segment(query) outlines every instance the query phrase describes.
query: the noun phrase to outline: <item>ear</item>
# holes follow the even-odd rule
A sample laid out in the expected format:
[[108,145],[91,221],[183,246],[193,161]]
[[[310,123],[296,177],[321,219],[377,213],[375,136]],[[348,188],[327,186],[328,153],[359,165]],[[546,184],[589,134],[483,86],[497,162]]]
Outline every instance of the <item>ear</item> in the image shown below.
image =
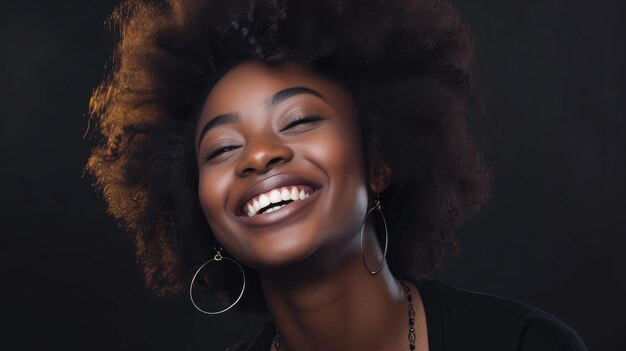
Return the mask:
[[380,160],[376,160],[374,161],[370,161],[368,165],[369,186],[371,191],[375,193],[382,193],[389,185],[391,181],[392,173],[390,168],[384,161]]

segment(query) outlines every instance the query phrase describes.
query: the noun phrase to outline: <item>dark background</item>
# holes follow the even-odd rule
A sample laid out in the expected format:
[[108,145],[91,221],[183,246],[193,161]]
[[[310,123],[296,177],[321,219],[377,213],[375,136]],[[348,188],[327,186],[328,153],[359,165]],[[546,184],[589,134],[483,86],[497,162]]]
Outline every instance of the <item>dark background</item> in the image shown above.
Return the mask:
[[[580,1],[532,0],[528,1],[456,0],[463,18],[471,25],[476,39],[480,70],[487,95],[486,113],[472,121],[478,142],[496,175],[492,200],[482,213],[458,231],[461,254],[446,259],[438,278],[459,287],[508,297],[543,308],[576,329],[591,350],[626,350],[624,331],[626,324],[626,259],[623,254],[626,243],[626,159],[625,84],[626,43],[625,6],[623,0]],[[83,138],[89,95],[102,77],[112,40],[103,23],[116,1],[4,2],[0,6],[0,109],[1,123],[0,178],[1,212],[0,269],[2,316],[8,323],[1,329],[0,348],[31,350],[217,350],[254,330],[262,318],[243,317],[236,312],[212,318],[196,312],[187,298],[157,299],[144,290],[136,268],[132,244],[105,213],[105,203],[91,190],[89,179],[80,177],[89,150]]]

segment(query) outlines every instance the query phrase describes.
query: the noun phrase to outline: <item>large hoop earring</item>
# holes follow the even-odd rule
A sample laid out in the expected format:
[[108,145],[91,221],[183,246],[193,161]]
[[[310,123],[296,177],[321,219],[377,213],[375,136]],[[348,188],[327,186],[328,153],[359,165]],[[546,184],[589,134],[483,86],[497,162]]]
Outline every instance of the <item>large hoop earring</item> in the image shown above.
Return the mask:
[[[388,231],[386,221],[383,213],[379,195],[378,193],[374,193],[374,205],[367,213],[365,217],[361,226],[360,234],[361,244],[361,251],[364,265],[368,272],[373,275],[377,274],[381,270],[385,263],[388,245]],[[383,258],[381,262],[375,270],[371,270],[368,266],[366,261],[364,249],[364,228],[368,218],[375,209],[382,217],[385,230],[385,242],[384,249]]]
[[[222,248],[216,243],[215,247],[216,252],[213,258],[207,261],[201,265],[192,278],[189,290],[190,299],[195,308],[199,311],[206,314],[214,315],[223,313],[227,311],[236,305],[242,297],[245,290],[246,284],[246,280],[245,273],[241,265],[235,260],[231,258],[223,256],[221,255]],[[225,261],[229,261],[234,263],[238,268],[241,272],[243,280],[243,285],[239,294],[235,301],[229,305],[225,308],[217,311],[209,311],[199,307],[194,299],[193,294],[194,284],[199,274],[204,267],[213,263],[223,262]],[[213,299],[217,300],[219,298],[216,297]]]

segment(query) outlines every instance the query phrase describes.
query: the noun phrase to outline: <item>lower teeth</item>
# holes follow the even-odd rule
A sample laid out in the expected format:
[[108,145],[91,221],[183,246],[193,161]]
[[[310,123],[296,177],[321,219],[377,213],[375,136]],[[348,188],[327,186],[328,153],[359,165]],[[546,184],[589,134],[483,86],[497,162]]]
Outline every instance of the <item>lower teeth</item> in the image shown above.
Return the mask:
[[281,208],[286,205],[279,205],[281,206],[276,206],[269,209],[264,212],[265,213],[270,213],[275,211]]

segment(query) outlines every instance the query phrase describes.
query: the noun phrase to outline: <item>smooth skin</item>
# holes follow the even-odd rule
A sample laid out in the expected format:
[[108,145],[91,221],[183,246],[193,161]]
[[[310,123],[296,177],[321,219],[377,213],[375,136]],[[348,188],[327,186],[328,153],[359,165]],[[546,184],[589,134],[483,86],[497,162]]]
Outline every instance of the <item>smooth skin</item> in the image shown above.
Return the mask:
[[[371,275],[364,266],[361,252],[360,228],[367,211],[372,205],[372,193],[384,191],[391,179],[391,170],[381,159],[365,163],[353,99],[347,89],[297,63],[286,63],[273,68],[256,61],[248,61],[233,68],[214,87],[207,98],[196,126],[197,163],[199,168],[199,198],[204,213],[217,240],[236,259],[259,272],[266,301],[280,334],[282,350],[408,350],[408,298],[385,264],[377,275]],[[241,204],[259,189],[266,189],[282,179],[314,186],[315,190],[308,199],[290,204],[271,214],[259,214],[250,218],[241,211]],[[405,282],[414,295],[416,350],[428,350],[427,333],[424,310],[418,291],[412,284]],[[365,255],[371,268],[375,268],[383,256],[374,231],[366,232]]]

